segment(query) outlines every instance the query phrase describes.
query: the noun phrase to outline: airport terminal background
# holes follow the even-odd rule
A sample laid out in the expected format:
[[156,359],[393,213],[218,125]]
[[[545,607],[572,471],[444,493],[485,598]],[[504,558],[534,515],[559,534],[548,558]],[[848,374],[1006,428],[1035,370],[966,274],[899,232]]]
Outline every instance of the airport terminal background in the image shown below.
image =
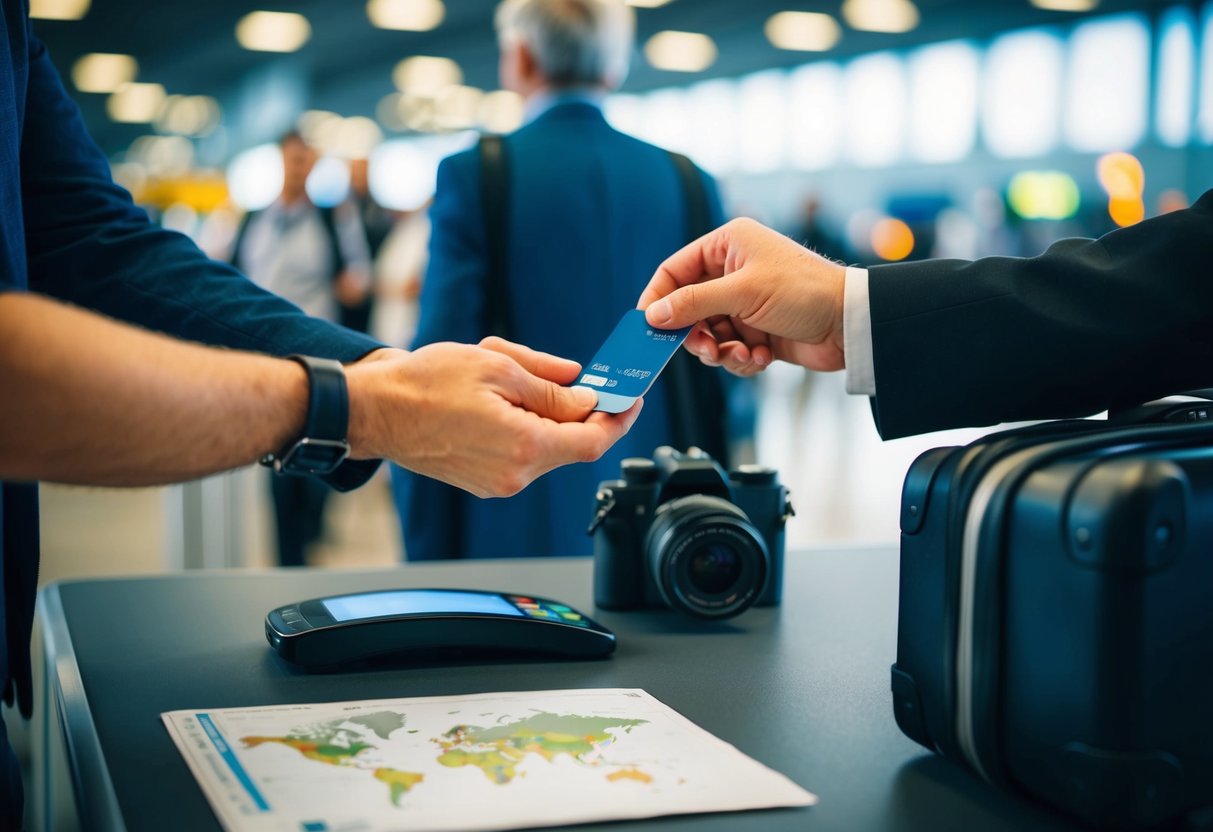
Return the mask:
[[[639,23],[632,71],[622,90],[605,101],[608,119],[622,131],[687,154],[720,180],[729,214],[753,216],[832,256],[862,265],[933,256],[1034,255],[1062,236],[1095,235],[1186,204],[1213,185],[1213,2],[1116,2],[1112,0],[1005,0],[978,4],[955,0],[831,0],[812,4],[769,0],[631,0]],[[522,101],[497,87],[491,0],[274,1],[271,12],[254,1],[31,0],[34,23],[121,183],[163,224],[193,236],[211,256],[225,257],[242,213],[269,205],[281,185],[277,137],[295,125],[321,154],[308,190],[319,205],[338,204],[349,191],[348,161],[369,157],[371,192],[383,206],[416,221],[432,194],[439,159],[473,142],[477,130],[507,132],[522,122]],[[881,443],[864,398],[845,395],[844,378],[775,365],[758,382],[757,439],[741,453],[780,470],[798,510],[788,529],[789,551],[816,543],[894,541],[902,474],[925,448],[967,441],[984,430],[959,431]],[[110,490],[42,487],[43,580],[204,567],[272,566],[274,559],[266,472],[250,469],[196,484],[158,489]],[[399,563],[404,554],[385,476],[357,492],[333,497],[311,563],[325,568]],[[420,227],[402,235],[393,263],[379,264],[384,295],[420,268]],[[416,309],[398,299],[381,331],[403,344]]]

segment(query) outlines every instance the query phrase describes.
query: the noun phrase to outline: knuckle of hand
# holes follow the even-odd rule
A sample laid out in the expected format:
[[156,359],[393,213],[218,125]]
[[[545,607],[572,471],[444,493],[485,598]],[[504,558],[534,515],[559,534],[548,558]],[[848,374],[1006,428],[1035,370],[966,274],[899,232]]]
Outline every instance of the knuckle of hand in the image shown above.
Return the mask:
[[539,441],[529,432],[520,433],[512,450],[511,459],[514,464],[515,469],[530,466],[538,454],[539,448]]

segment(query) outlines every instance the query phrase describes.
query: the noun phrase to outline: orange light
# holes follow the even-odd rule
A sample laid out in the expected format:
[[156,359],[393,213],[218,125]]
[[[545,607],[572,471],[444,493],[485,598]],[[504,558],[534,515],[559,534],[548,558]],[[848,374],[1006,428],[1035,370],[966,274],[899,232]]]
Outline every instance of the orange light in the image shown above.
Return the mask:
[[915,243],[913,233],[907,224],[899,219],[891,218],[884,218],[875,223],[872,229],[870,241],[873,252],[878,256],[887,261],[898,261],[904,259],[912,252]]
[[1141,221],[1145,215],[1145,204],[1140,198],[1122,198],[1112,197],[1109,202],[1109,215],[1116,224],[1121,227],[1129,226]]
[[1139,160],[1131,154],[1124,152],[1116,152],[1104,155],[1097,161],[1097,175],[1099,182],[1112,199],[1140,199],[1144,188],[1144,170]]

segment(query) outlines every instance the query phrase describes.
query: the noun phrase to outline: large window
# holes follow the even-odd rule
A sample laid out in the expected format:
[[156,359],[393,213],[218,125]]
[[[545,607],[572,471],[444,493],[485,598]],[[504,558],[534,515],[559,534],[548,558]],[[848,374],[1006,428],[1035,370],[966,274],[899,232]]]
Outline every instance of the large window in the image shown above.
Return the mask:
[[1158,41],[1157,69],[1155,87],[1155,129],[1160,142],[1171,147],[1185,146],[1191,139],[1196,66],[1195,21],[1190,11],[1183,7],[1174,7],[1166,12],[1161,19]]
[[1149,80],[1149,34],[1144,19],[1137,15],[1122,15],[1079,25],[1071,35],[1065,115],[1065,135],[1070,146],[1079,151],[1094,152],[1127,149],[1136,145],[1145,133]]
[[788,148],[789,160],[794,167],[806,170],[819,170],[830,166],[838,159],[842,128],[842,73],[836,64],[822,62],[803,67],[790,74],[788,86],[789,127]]
[[903,153],[908,92],[902,59],[892,53],[882,52],[855,59],[847,67],[844,74],[844,99],[846,150],[851,162],[860,167],[883,167],[899,161]]
[[1052,31],[1036,29],[1009,34],[995,40],[988,51],[982,97],[982,132],[986,146],[995,155],[1008,158],[1024,158],[1043,155],[1056,146],[1060,113],[1060,81],[1063,71],[1063,43]]
[[1207,144],[1213,144],[1213,1],[1204,6],[1201,42],[1202,63],[1201,67],[1199,120],[1201,141]]
[[687,116],[691,124],[691,133],[686,152],[699,164],[714,175],[722,175],[735,169],[738,159],[739,136],[747,128],[740,121],[736,82],[724,80],[701,82],[691,87],[687,97]]
[[755,173],[773,172],[784,168],[787,129],[786,76],[781,70],[751,75],[740,82],[738,90],[740,101],[740,121],[744,128],[740,134],[740,166],[743,171]]
[[978,51],[968,42],[950,42],[925,47],[912,53],[908,60],[910,80],[910,152],[916,159],[926,162],[950,162],[965,158],[971,151],[975,142],[979,70]]

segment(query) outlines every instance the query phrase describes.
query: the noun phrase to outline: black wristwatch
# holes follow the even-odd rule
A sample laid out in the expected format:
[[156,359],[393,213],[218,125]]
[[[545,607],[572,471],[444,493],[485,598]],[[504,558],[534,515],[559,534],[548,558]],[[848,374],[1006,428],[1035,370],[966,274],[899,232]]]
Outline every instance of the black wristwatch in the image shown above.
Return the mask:
[[289,443],[278,454],[268,454],[260,460],[262,464],[271,467],[278,474],[311,475],[326,475],[336,470],[349,455],[350,449],[347,439],[349,412],[348,394],[343,367],[338,361],[293,354],[289,358],[301,364],[307,372],[309,381],[309,394],[306,421],[301,437]]

